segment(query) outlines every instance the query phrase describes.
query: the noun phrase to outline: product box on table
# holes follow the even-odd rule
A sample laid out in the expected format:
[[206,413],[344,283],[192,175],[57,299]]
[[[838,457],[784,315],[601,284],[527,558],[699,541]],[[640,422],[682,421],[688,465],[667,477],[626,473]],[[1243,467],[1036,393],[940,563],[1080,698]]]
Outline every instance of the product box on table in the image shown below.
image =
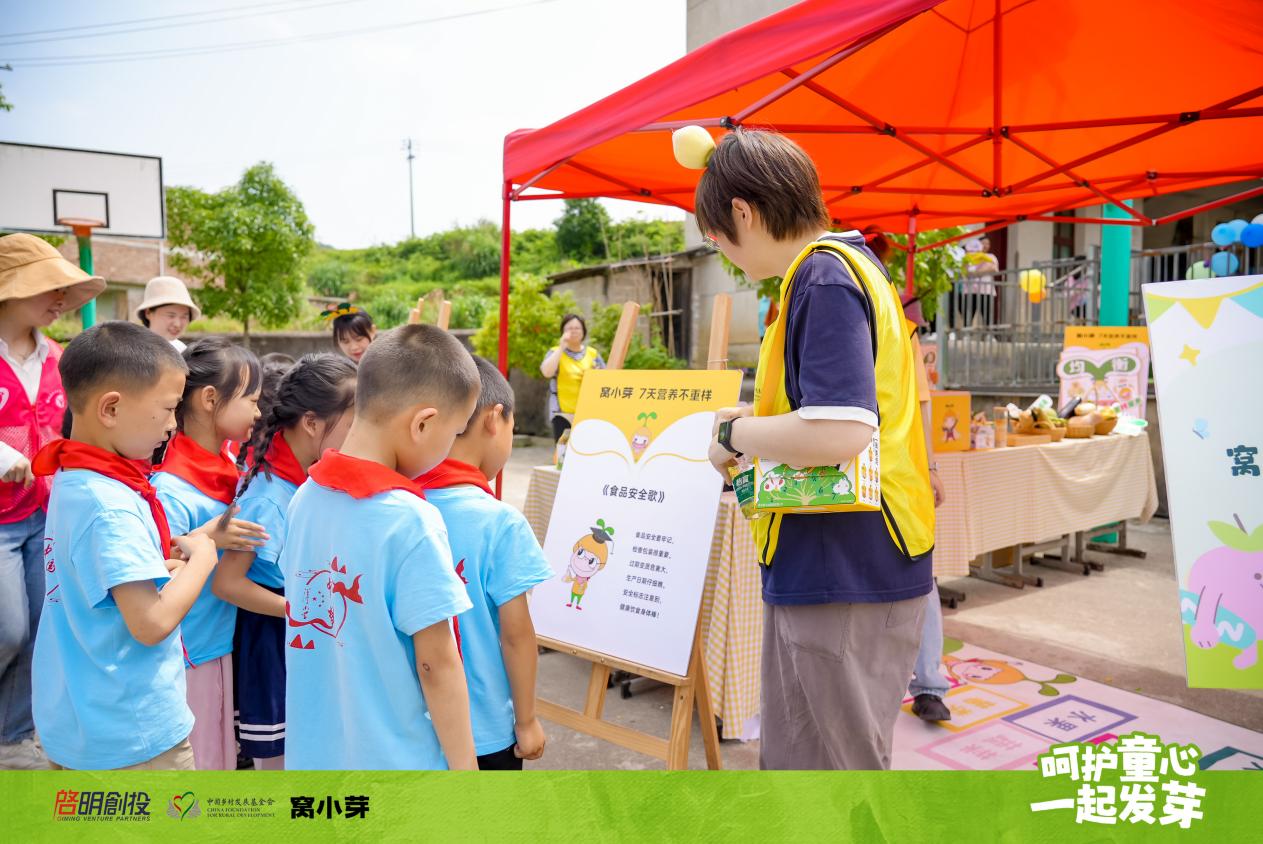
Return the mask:
[[964,391],[931,391],[931,442],[934,452],[949,452],[970,450],[969,436],[971,413],[971,393]]

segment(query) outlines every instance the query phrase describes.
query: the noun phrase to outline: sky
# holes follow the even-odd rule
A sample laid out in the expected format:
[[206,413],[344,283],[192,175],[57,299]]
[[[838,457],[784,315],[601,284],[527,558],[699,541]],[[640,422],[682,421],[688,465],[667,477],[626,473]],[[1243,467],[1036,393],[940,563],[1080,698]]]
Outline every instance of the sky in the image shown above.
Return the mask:
[[[502,138],[513,129],[545,126],[671,62],[685,53],[685,0],[288,0],[223,0],[91,2],[84,0],[0,0],[0,67],[0,85],[15,110],[0,113],[0,140],[161,156],[167,185],[189,185],[213,192],[233,182],[254,162],[270,161],[303,202],[320,242],[344,249],[397,241],[409,233],[408,172],[401,141],[413,138],[417,235],[487,218],[499,222]],[[512,228],[547,226],[561,213],[561,202],[515,203]],[[681,218],[683,213],[655,206],[607,200],[613,217]],[[179,56],[165,52],[304,37],[296,43]],[[333,38],[310,37],[365,28],[377,30]]]

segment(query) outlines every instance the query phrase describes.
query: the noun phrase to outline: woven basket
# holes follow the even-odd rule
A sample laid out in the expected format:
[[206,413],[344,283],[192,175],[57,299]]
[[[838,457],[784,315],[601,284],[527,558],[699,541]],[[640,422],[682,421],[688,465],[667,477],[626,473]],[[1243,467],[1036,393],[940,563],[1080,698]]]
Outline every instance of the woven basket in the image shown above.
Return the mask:
[[1096,435],[1107,435],[1111,433],[1117,425],[1118,417],[1114,417],[1100,421],[1097,423],[1094,429]]
[[1068,420],[1066,431],[1066,436],[1070,438],[1089,438],[1093,436],[1094,431],[1100,420],[1097,414],[1093,413],[1087,415],[1074,417]]
[[1043,431],[1052,437],[1052,442],[1060,442],[1067,434],[1067,428],[1061,427],[1054,427]]

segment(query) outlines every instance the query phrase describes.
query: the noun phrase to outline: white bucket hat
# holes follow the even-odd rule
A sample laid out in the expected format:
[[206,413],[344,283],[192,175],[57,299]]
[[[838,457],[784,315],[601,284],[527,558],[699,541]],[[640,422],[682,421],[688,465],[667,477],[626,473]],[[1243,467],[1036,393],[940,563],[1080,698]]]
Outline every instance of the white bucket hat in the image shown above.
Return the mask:
[[200,319],[202,314],[200,308],[193,302],[185,285],[180,279],[169,276],[158,276],[150,280],[146,285],[144,299],[134,312],[138,320],[145,311],[165,305],[181,305],[189,308],[191,312],[191,322]]

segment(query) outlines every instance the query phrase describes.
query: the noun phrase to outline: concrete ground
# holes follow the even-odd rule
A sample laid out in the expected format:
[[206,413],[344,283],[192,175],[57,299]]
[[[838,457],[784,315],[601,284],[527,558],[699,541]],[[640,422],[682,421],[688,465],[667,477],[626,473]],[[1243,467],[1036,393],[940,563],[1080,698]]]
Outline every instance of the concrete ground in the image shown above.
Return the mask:
[[[1145,559],[1088,551],[1089,558],[1106,563],[1106,570],[1088,576],[1044,567],[1033,569],[1044,578],[1044,587],[1019,590],[973,578],[947,579],[940,583],[966,593],[967,599],[954,610],[944,607],[944,634],[973,644],[1197,711],[1263,733],[1263,691],[1189,689],[1185,682],[1182,631],[1175,600],[1177,592],[1169,522],[1157,519],[1147,525],[1131,525],[1129,543],[1149,553]],[[529,767],[541,769],[662,769],[663,763],[547,722],[549,745],[543,760]],[[624,700],[617,689],[608,692],[604,715],[608,721],[666,737],[671,716],[671,689],[639,680],[630,699]],[[541,657],[538,687],[544,698],[581,709],[590,669],[587,662],[549,651]],[[524,501],[531,467],[552,461],[552,445],[536,439],[534,445],[517,448],[505,473],[504,499],[520,508]],[[729,769],[757,768],[758,743],[722,742],[723,766]],[[706,767],[698,730],[694,729],[690,759],[691,768]]]

